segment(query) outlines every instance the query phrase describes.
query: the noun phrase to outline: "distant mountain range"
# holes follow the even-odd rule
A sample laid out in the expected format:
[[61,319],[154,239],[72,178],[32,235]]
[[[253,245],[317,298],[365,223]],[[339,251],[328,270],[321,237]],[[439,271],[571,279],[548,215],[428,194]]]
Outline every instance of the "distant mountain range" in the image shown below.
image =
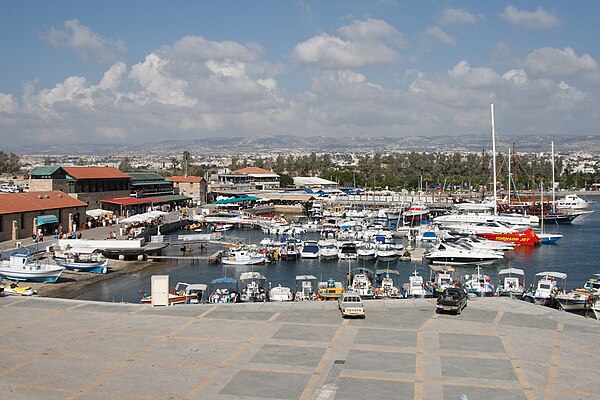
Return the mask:
[[[100,156],[151,155],[179,155],[186,150],[193,154],[245,154],[252,153],[269,154],[299,152],[381,152],[432,151],[469,151],[474,152],[491,149],[491,137],[484,137],[477,135],[443,136],[364,137],[334,137],[310,136],[304,137],[279,135],[259,137],[212,137],[190,140],[171,140],[138,144],[115,144],[67,143],[52,145],[27,145],[7,150],[24,155],[92,155]],[[600,136],[562,136],[540,135],[504,136],[497,141],[497,151],[505,151],[514,143],[516,152],[549,152],[552,140],[558,153],[571,153],[580,151],[593,154],[600,152]]]

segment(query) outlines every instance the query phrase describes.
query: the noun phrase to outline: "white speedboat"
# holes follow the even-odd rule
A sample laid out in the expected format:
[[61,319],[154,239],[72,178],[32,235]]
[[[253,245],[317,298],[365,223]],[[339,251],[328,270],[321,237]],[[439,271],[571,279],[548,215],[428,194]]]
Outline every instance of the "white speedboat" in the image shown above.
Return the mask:
[[304,241],[303,244],[300,256],[302,257],[300,258],[308,258],[312,259],[320,257],[319,256],[319,247],[318,242],[314,241]]
[[339,255],[339,251],[337,245],[337,241],[334,239],[327,239],[329,240],[320,241],[319,248],[319,258],[323,260],[331,260],[338,259]]
[[0,278],[4,278],[12,280],[16,280],[38,282],[56,282],[65,269],[64,267],[54,264],[42,264],[39,262],[32,259],[28,254],[19,253],[15,253],[10,256],[9,260],[4,260],[0,261]]
[[376,253],[377,249],[375,243],[367,241],[362,241],[357,247],[357,259],[364,261],[374,261],[376,258]]
[[340,247],[339,250],[339,258],[343,260],[356,260],[357,258],[357,247],[355,243],[353,242],[342,242]]
[[398,252],[394,245],[390,243],[384,243],[379,243],[377,246],[376,256],[378,261],[384,262],[388,262],[395,261],[398,257]]
[[222,263],[225,265],[252,265],[263,264],[266,262],[266,258],[264,255],[244,249],[239,249],[235,250],[230,250],[228,256],[222,258]]
[[485,265],[490,264],[505,257],[503,253],[491,250],[479,250],[471,249],[463,245],[451,245],[447,243],[439,243],[430,250],[425,256],[432,264],[457,265]]

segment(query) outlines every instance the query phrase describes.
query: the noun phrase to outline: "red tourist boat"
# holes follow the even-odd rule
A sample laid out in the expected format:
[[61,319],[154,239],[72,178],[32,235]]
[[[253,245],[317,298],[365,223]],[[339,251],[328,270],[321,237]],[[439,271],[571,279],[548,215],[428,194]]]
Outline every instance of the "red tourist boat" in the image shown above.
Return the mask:
[[492,240],[498,241],[511,242],[517,245],[521,245],[532,246],[537,244],[541,242],[541,240],[535,233],[531,227],[522,231],[513,232],[507,233],[476,233],[477,236]]

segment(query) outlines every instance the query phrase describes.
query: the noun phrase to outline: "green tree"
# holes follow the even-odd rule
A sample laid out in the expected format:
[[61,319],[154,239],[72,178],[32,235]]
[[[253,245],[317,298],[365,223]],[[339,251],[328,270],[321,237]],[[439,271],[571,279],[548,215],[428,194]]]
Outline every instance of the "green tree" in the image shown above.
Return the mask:
[[185,150],[182,155],[182,159],[181,166],[182,164],[183,173],[186,177],[189,173],[189,171],[191,163],[191,156],[189,151]]
[[121,171],[131,171],[133,170],[133,166],[131,165],[131,161],[129,157],[126,157],[122,159],[118,166],[118,169]]
[[289,175],[287,174],[279,173],[280,177],[280,186],[285,188],[294,186],[294,182],[293,178]]

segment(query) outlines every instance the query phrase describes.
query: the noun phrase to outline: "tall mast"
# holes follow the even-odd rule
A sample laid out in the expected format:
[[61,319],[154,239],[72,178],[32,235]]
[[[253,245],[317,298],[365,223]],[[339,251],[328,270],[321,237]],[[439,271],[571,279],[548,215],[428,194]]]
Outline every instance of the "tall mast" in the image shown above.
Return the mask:
[[508,204],[510,208],[511,202],[511,150],[509,146],[508,157]]
[[493,189],[494,211],[494,215],[497,215],[497,184],[496,161],[496,151],[495,134],[494,111],[494,105],[495,104],[491,103],[491,112],[492,134],[492,141],[493,163]]
[[556,208],[555,201],[556,203],[555,192],[555,173],[554,152],[554,144],[552,140],[551,144],[552,154],[551,162],[552,168],[552,204],[553,202],[552,210],[555,214],[556,212]]

